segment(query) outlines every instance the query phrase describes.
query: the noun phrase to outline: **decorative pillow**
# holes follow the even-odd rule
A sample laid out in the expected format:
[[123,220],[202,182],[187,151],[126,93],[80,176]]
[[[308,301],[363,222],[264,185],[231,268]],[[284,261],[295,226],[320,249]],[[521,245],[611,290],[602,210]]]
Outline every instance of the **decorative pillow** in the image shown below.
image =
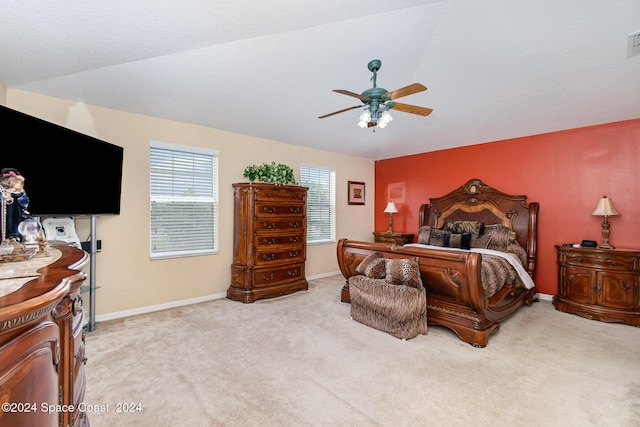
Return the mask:
[[397,259],[386,259],[386,282],[393,285],[403,285],[417,288],[419,289],[423,287],[420,273],[418,257],[413,258]]
[[516,234],[512,230],[505,226],[500,224],[493,225],[485,226],[485,234],[491,237],[488,243],[486,248],[494,250],[503,251],[503,252],[507,251],[508,246],[516,241]]
[[471,233],[464,233],[460,234],[448,234],[444,236],[443,242],[443,246],[446,247],[457,248],[469,250],[471,247]]
[[357,272],[371,278],[381,279],[385,277],[386,269],[385,260],[383,256],[380,252],[374,252],[366,257],[356,268],[356,272]]
[[506,252],[515,254],[520,261],[522,265],[526,267],[527,263],[527,253],[525,249],[516,241],[508,245],[507,250]]
[[483,222],[475,221],[448,221],[443,224],[443,229],[457,234],[468,233],[482,235],[485,229],[485,225]]
[[432,228],[431,231],[428,245],[439,246],[441,247],[444,246],[444,237],[449,234],[452,234],[448,231],[447,231],[440,229]]
[[429,243],[432,227],[430,226],[423,226],[419,228],[419,232],[418,239],[417,243],[422,244],[428,245]]
[[474,234],[473,233],[471,237],[470,246],[473,248],[480,248],[484,249],[488,248],[489,245],[491,241],[492,236],[486,233],[482,235]]

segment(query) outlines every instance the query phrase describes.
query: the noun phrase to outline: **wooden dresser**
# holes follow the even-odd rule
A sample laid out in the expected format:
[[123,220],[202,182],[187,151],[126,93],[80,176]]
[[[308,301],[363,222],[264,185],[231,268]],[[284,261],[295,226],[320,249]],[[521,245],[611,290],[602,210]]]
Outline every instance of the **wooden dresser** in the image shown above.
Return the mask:
[[84,316],[80,294],[80,286],[87,276],[81,270],[88,260],[88,256],[84,251],[64,244],[49,247],[50,257],[36,257],[29,261],[0,263],[0,403],[4,405],[0,411],[0,427],[36,426],[41,427],[66,426],[89,426],[86,414],[77,410],[79,404],[84,401],[85,383],[84,365],[85,361],[83,322]]
[[630,250],[608,250],[593,248],[576,248],[567,245],[556,246],[558,258],[558,292],[553,299],[553,304],[558,310],[579,315],[585,318],[614,323],[623,323],[640,327],[640,251]]
[[234,188],[234,247],[231,282],[227,292],[228,298],[246,303],[250,303],[260,298],[270,298],[308,289],[308,284],[305,277],[306,243],[306,206],[307,188],[299,186],[279,186],[263,183],[235,183]]

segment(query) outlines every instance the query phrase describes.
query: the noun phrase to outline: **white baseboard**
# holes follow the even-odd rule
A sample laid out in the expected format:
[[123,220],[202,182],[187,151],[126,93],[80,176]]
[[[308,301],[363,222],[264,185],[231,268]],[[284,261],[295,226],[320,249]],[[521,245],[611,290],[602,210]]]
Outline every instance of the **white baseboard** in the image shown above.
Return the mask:
[[[226,292],[194,298],[181,300],[150,306],[143,307],[100,315],[96,315],[96,322],[112,320],[122,318],[164,310],[213,300],[226,298]],[[337,271],[307,277],[307,280],[311,280],[334,276],[341,273]]]
[[540,300],[551,301],[552,301],[553,297],[553,295],[538,293],[538,297]]
[[150,306],[110,313],[96,316],[96,322],[111,320],[159,311],[184,306],[209,301],[224,298],[226,297],[226,292],[224,293],[220,293],[194,298],[181,300]]
[[341,274],[341,272],[340,271],[337,271],[333,272],[325,273],[321,274],[312,276],[306,276],[307,280],[312,280],[324,278],[333,276]]

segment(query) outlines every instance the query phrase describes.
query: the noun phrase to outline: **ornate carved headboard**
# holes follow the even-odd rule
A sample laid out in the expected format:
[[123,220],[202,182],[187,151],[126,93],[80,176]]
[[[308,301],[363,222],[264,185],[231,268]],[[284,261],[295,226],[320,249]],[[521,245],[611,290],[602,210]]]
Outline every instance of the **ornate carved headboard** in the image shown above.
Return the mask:
[[526,203],[527,195],[508,195],[485,184],[480,180],[475,178],[467,181],[464,185],[441,197],[430,198],[430,203],[421,205],[419,217],[419,226],[428,225],[441,228],[445,221],[467,220],[483,222],[487,225],[496,224],[502,224],[510,228],[516,233],[518,243],[526,250],[528,262],[526,268],[532,276],[535,270],[535,265],[537,249],[537,217],[540,205],[536,202]]

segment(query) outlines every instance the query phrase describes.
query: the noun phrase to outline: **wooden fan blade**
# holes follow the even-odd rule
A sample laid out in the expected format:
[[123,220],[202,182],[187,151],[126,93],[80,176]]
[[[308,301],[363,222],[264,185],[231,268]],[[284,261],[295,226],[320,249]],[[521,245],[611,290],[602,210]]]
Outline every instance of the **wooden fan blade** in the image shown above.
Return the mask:
[[335,92],[345,95],[354,97],[364,101],[367,101],[371,99],[370,97],[355,93],[350,91],[338,89],[339,90],[332,90]]
[[392,91],[386,93],[382,96],[389,97],[391,100],[406,96],[426,90],[428,89],[423,85],[419,83],[415,83],[405,87]]
[[400,103],[396,103],[392,110],[396,110],[408,113],[421,115],[423,116],[427,116],[432,113],[433,109],[423,107]]
[[335,115],[340,113],[348,111],[353,109],[360,108],[363,106],[361,105],[357,105],[359,106],[355,106],[347,108],[337,111],[321,116],[317,117],[320,118],[320,119]]

